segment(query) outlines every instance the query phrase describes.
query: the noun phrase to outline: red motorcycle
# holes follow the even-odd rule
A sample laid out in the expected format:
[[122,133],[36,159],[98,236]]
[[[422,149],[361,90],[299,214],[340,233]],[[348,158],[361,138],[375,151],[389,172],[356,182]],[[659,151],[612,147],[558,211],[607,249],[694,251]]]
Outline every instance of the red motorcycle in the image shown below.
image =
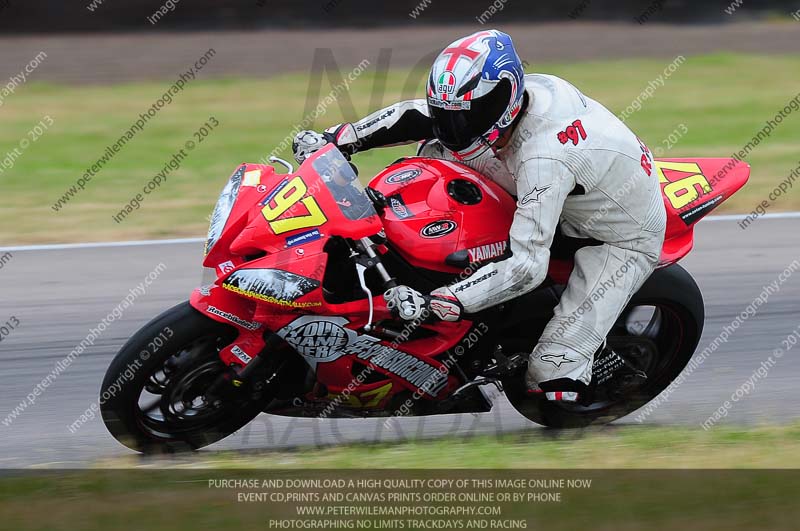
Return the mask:
[[551,427],[577,427],[612,421],[636,410],[662,392],[688,363],[700,339],[705,311],[700,290],[688,272],[676,263],[692,249],[694,224],[746,183],[750,167],[727,159],[668,159],[655,161],[669,218],[661,263],[622,314],[593,362],[594,402],[586,406],[555,403],[525,394],[523,379],[527,358],[549,319],[570,274],[575,249],[598,242],[556,236],[547,280],[533,292],[455,323],[404,322],[392,317],[381,295],[389,287],[403,283],[423,293],[467,276],[487,262],[504,259],[516,200],[496,184],[458,163],[415,157],[400,159],[373,178],[366,190],[359,182],[354,167],[334,146],[327,146],[305,161],[296,172],[284,161],[289,173],[280,174],[270,165],[242,164],[229,179],[213,211],[203,265],[213,272],[213,281],[193,291],[191,298],[159,315],[130,338],[111,363],[102,385],[101,414],[110,433],[129,448],[142,451],[200,448],[230,435],[262,412],[276,415],[323,418],[445,414],[489,411],[493,405],[480,388],[489,385],[505,391],[511,403],[530,420]]

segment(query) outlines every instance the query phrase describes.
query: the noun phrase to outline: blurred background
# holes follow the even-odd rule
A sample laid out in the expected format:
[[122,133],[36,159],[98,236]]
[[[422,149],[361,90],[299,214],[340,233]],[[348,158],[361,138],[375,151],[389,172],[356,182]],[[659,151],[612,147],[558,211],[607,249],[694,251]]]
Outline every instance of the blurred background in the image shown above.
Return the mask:
[[[240,161],[259,161],[272,152],[290,158],[285,137],[299,126],[321,129],[344,120],[353,120],[401,98],[419,97],[432,58],[451,40],[482,28],[497,27],[512,35],[529,72],[552,73],[566,78],[619,115],[661,156],[731,156],[798,93],[800,3],[789,1],[579,0],[543,5],[513,0],[426,0],[379,3],[357,0],[294,1],[137,1],[90,0],[74,2],[3,0],[0,4],[0,101],[0,185],[8,202],[0,212],[0,242],[15,243],[84,241],[201,234],[221,183]],[[752,185],[724,205],[724,212],[750,212],[775,181],[798,165],[793,143],[800,129],[799,120],[786,120],[767,142],[751,153],[749,161],[757,167]],[[112,219],[211,115],[221,123],[124,224]],[[120,151],[75,196],[63,197],[120,136],[202,58],[196,73]],[[357,161],[367,177],[411,147],[365,153]],[[786,210],[798,207],[797,195],[786,195],[771,209]],[[37,124],[46,128],[42,135],[27,134]],[[23,150],[18,143],[26,136],[33,142]],[[349,75],[347,90],[334,90]]]
[[[179,0],[155,1],[133,0],[0,0],[0,246],[0,323],[17,321],[0,345],[0,466],[83,466],[101,458],[117,465],[128,453],[109,436],[98,417],[73,434],[67,428],[95,399],[110,358],[134,330],[165,308],[185,299],[199,281],[201,239],[220,189],[241,161],[257,162],[272,154],[291,160],[291,131],[323,128],[360,117],[400,99],[420,97],[431,59],[450,41],[480,29],[496,27],[512,35],[528,71],[561,75],[620,116],[661,157],[728,157],[746,148],[752,175],[750,183],[714,213],[729,216],[700,224],[695,252],[685,261],[707,297],[706,331],[699,348],[706,348],[766,286],[791,267],[775,294],[662,404],[638,420],[631,417],[620,424],[679,427],[682,431],[627,432],[621,440],[612,431],[599,443],[577,441],[572,454],[555,442],[545,454],[519,453],[513,459],[489,444],[465,460],[447,444],[438,445],[443,466],[763,466],[798,466],[798,428],[771,428],[752,436],[719,428],[712,436],[700,427],[800,326],[800,283],[790,275],[800,267],[797,178],[800,165],[800,0],[572,0],[534,3],[521,0],[428,0],[381,2],[362,0]],[[263,417],[211,450],[251,450],[402,438],[374,421],[303,420],[292,424]],[[720,421],[720,425],[797,424],[797,356],[788,356]],[[34,386],[160,261],[168,269],[130,310],[33,404],[16,411]],[[502,402],[499,409],[482,417],[401,423],[403,433],[432,437],[530,430],[532,426]],[[354,158],[365,180],[413,146],[366,152]],[[284,464],[338,467],[362,463],[357,456],[315,454],[282,457]],[[40,244],[123,241],[190,237],[182,243],[142,246],[36,247]],[[391,450],[373,457],[380,466],[426,464],[420,449],[400,457]],[[779,217],[755,220],[744,230],[738,223],[756,209]],[[780,115],[780,123],[755,144],[753,138]],[[530,448],[529,441],[502,440],[502,447]],[[773,199],[769,195],[785,181],[787,189]],[[154,180],[152,191],[133,201]]]

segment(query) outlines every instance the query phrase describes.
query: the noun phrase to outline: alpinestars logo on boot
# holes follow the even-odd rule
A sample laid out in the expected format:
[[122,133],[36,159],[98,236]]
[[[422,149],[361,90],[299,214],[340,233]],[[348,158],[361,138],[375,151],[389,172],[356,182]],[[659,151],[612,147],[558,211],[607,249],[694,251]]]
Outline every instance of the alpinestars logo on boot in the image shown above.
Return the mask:
[[571,363],[577,361],[572,359],[567,358],[565,354],[554,355],[552,354],[546,354],[539,357],[541,361],[550,363],[560,368],[561,365],[565,363]]

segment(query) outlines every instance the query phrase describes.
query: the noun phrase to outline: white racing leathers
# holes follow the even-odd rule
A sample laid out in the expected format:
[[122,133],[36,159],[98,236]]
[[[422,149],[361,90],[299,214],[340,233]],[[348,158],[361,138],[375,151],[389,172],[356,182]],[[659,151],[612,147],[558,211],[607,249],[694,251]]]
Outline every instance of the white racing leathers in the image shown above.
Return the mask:
[[[651,152],[620,120],[600,104],[579,92],[572,84],[553,76],[533,74],[525,77],[528,103],[508,145],[496,154],[489,151],[467,164],[495,181],[518,199],[510,234],[511,257],[483,266],[468,278],[447,288],[461,302],[466,312],[476,312],[524,294],[539,286],[547,274],[551,246],[558,224],[566,236],[597,239],[603,244],[580,248],[575,255],[575,265],[563,295],[530,358],[528,383],[540,383],[565,378],[589,385],[593,358],[628,301],[656,267],[665,235],[666,215]],[[336,127],[337,144],[354,144],[354,150],[432,137],[424,100],[402,103],[377,112],[358,123]],[[454,160],[451,153],[434,140],[422,146],[421,155]]]

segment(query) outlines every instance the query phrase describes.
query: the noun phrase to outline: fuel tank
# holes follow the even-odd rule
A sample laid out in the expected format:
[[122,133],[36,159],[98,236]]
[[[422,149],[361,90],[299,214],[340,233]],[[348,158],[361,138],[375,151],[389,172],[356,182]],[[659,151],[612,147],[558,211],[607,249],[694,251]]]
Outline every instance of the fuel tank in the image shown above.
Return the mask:
[[508,236],[515,209],[515,200],[501,187],[470,168],[457,163],[435,159],[412,157],[398,161],[373,178],[369,186],[386,196],[386,207],[381,215],[390,246],[413,266],[440,272],[458,273],[471,263],[481,264],[506,257],[508,252]]

